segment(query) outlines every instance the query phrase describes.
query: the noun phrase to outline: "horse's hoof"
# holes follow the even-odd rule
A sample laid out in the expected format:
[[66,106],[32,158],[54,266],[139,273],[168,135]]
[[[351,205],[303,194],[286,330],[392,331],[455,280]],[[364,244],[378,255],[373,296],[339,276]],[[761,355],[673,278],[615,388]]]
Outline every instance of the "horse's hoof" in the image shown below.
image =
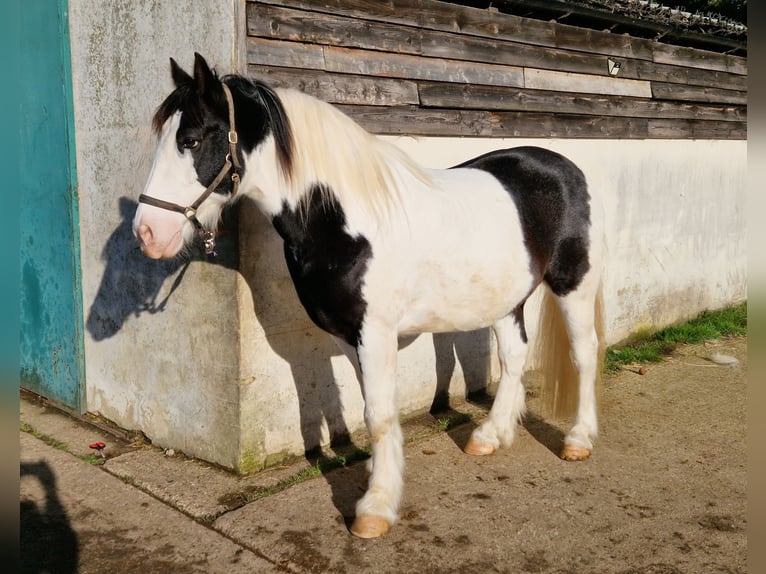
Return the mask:
[[468,442],[463,449],[466,454],[477,456],[485,456],[493,454],[495,452],[495,448],[492,444],[482,441],[471,436]]
[[367,515],[369,516],[357,516],[350,529],[351,533],[357,537],[366,539],[375,538],[385,535],[389,531],[390,525],[386,519],[378,516]]
[[560,456],[563,460],[572,461],[581,461],[589,458],[591,453],[590,449],[581,446],[570,444],[565,444],[561,452]]

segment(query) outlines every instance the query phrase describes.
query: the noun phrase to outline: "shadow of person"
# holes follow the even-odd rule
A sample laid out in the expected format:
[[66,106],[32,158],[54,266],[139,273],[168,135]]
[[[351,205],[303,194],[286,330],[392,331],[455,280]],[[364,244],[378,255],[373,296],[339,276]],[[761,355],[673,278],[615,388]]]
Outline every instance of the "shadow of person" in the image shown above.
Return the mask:
[[36,478],[45,491],[45,500],[42,504],[32,500],[21,500],[20,505],[20,572],[30,574],[55,572],[65,574],[78,572],[79,547],[77,534],[71,526],[66,512],[58,497],[55,474],[45,461],[40,462],[20,464],[20,479],[24,481],[26,476]]

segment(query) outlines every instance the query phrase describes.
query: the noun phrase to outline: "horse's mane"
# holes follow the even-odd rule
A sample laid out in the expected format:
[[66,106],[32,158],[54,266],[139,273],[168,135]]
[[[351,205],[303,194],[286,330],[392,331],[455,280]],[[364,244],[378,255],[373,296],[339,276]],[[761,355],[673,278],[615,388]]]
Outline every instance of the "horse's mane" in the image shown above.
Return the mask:
[[[279,88],[273,89],[264,82],[251,80],[240,75],[227,75],[220,79],[233,89],[265,106],[276,149],[276,157],[287,193],[286,198],[291,205],[302,205],[308,191],[334,195],[343,206],[356,205],[362,207],[367,214],[377,218],[384,218],[401,197],[401,187],[414,179],[429,186],[431,182],[427,172],[397,147],[370,134],[352,119],[330,104],[296,90]],[[191,120],[203,123],[201,103],[194,82],[189,82],[178,86],[157,108],[151,125],[158,134],[167,120],[178,110],[199,115]],[[221,90],[216,106],[225,111],[227,105]],[[241,132],[245,126],[237,126]]]
[[287,115],[293,136],[294,146],[293,164],[288,187],[292,196],[288,199],[298,205],[308,190],[334,195],[342,205],[359,205],[372,217],[383,218],[400,199],[402,186],[415,180],[430,186],[431,181],[426,171],[412,160],[399,148],[369,133],[351,118],[330,104],[293,89],[277,88],[276,92]]

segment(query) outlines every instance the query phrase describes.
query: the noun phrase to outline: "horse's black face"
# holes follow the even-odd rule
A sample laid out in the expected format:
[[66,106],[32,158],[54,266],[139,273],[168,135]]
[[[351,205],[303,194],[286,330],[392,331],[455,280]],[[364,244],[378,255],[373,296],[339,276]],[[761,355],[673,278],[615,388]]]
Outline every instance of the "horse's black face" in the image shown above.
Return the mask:
[[[160,137],[152,171],[144,192],[145,196],[184,207],[194,204],[226,168],[227,157],[235,161],[240,178],[244,179],[245,158],[269,136],[273,136],[277,160],[284,174],[290,173],[292,161],[292,137],[290,127],[279,99],[274,91],[264,84],[236,76],[224,77],[233,100],[228,100],[223,84],[199,54],[195,54],[195,64],[193,76],[185,72],[171,58],[171,69],[176,88],[159,107],[153,119],[153,124]],[[134,219],[134,233],[141,239],[143,251],[152,258],[173,257],[194,235],[194,229],[182,214],[157,205],[140,204]],[[210,196],[199,205],[196,217],[205,229],[214,229],[224,204],[233,197],[236,189],[231,177],[223,177]]]
[[[229,108],[221,82],[209,68],[203,58],[196,54],[193,78],[184,71],[171,59],[172,75],[176,85],[175,91],[160,105],[154,118],[154,128],[161,134],[152,170],[144,191],[146,196],[183,207],[194,204],[222,171],[230,154],[229,135]],[[143,252],[154,258],[175,256],[192,237],[194,230],[182,213],[151,205],[140,204],[133,223],[134,232],[141,239]],[[214,193],[199,206],[196,217],[206,229],[214,228],[224,204],[233,195],[234,187],[231,177],[224,177],[216,187]]]
[[[193,113],[187,113],[181,112],[180,122],[175,135],[176,148],[180,154],[189,153],[192,158],[198,182],[205,187],[210,185],[223,168],[229,150],[228,135],[229,128],[228,123],[220,118],[212,109],[201,103],[200,108]],[[232,194],[232,182],[230,178],[224,178],[216,188],[214,193],[228,195]]]

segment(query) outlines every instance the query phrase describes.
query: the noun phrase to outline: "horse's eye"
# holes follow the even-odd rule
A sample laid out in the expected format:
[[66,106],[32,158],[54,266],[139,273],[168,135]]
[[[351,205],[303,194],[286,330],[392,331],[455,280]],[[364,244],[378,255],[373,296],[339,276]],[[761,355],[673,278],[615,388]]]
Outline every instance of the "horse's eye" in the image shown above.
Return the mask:
[[189,150],[196,149],[200,144],[200,140],[195,138],[184,138],[182,142],[182,147],[185,149],[191,149]]

